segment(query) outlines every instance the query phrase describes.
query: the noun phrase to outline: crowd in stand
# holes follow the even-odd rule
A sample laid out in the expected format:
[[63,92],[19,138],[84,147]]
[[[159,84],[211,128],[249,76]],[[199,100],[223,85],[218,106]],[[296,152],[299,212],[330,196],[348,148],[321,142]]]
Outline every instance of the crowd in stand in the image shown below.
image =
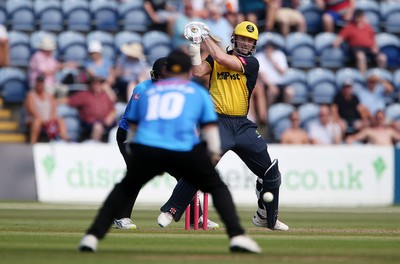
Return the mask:
[[[163,1],[143,0],[143,9],[146,13],[150,22],[147,30],[157,30],[168,33],[171,41],[171,48],[180,48],[187,52],[188,42],[183,35],[185,25],[190,21],[199,20],[204,22],[218,35],[222,38],[221,47],[224,49],[232,43],[230,34],[237,23],[245,19],[253,22],[259,26],[260,33],[273,31],[284,38],[293,32],[309,33],[306,21],[300,7],[305,2],[313,2],[321,11],[322,32],[333,32],[336,37],[332,42],[333,47],[339,49],[346,43],[349,51],[348,66],[360,72],[365,80],[365,86],[361,86],[352,79],[346,79],[330,102],[318,104],[318,112],[311,121],[302,122],[298,104],[293,103],[296,88],[284,83],[285,75],[292,66],[288,55],[272,37],[259,43],[256,56],[260,64],[259,76],[252,98],[250,116],[258,125],[262,134],[268,141],[286,144],[346,144],[364,143],[384,145],[396,144],[400,139],[400,122],[386,118],[386,107],[391,103],[399,102],[388,100],[396,91],[394,84],[381,76],[367,73],[370,68],[386,69],[388,58],[379,49],[376,39],[376,33],[364,12],[357,8],[357,0],[331,1],[327,0],[205,0]],[[32,55],[26,68],[30,89],[23,105],[26,111],[26,125],[29,129],[29,142],[33,144],[39,140],[39,134],[46,134],[48,138],[57,138],[67,141],[86,141],[107,142],[109,133],[116,126],[121,113],[120,109],[129,99],[135,86],[149,77],[150,62],[145,53],[143,43],[126,43],[120,47],[117,58],[108,57],[102,42],[94,40],[87,44],[88,59],[82,64],[72,61],[60,61],[54,54],[57,49],[57,42],[50,37],[45,36],[41,40],[36,50]],[[61,116],[54,115],[56,104],[76,108],[81,122],[79,138],[72,138],[68,135],[66,125]],[[278,103],[290,104],[295,107],[285,117],[289,122],[277,136],[272,133],[274,128],[269,126],[268,118],[273,105]],[[9,65],[7,27],[0,24],[0,68]],[[196,80],[207,87],[208,78]],[[55,125],[57,133],[51,133]]]

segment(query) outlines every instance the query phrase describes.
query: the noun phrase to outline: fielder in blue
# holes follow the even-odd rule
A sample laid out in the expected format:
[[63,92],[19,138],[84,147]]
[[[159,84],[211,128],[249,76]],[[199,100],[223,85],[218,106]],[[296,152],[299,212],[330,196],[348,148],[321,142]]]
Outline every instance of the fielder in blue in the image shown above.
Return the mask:
[[126,175],[121,182],[116,184],[99,211],[93,223],[79,244],[79,250],[85,252],[94,252],[97,248],[98,240],[103,239],[112,224],[113,220],[118,213],[125,208],[132,198],[132,193],[139,192],[140,188],[155,176],[165,172],[184,179],[205,193],[210,193],[215,207],[225,225],[230,241],[230,251],[235,252],[243,252],[260,253],[261,249],[256,242],[246,235],[241,225],[229,190],[220,177],[214,166],[221,157],[221,147],[217,122],[218,117],[214,111],[214,107],[208,92],[200,86],[189,81],[191,65],[190,57],[184,52],[175,49],[167,56],[166,79],[159,81],[148,88],[142,95],[141,99],[128,114],[129,130],[128,137],[129,143],[129,152]]

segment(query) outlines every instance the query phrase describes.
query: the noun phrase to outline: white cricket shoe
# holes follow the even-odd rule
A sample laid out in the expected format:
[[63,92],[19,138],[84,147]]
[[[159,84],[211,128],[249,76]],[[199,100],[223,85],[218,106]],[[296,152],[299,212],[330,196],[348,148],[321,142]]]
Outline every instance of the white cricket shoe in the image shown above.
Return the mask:
[[114,227],[118,228],[119,229],[137,229],[137,227],[132,221],[130,218],[124,218],[120,219],[114,219],[113,221]]
[[78,250],[82,252],[96,252],[97,248],[98,241],[97,237],[91,234],[87,234],[81,239]]
[[[259,216],[256,212],[252,219],[252,221],[255,226],[262,227],[267,227],[267,219],[264,219]],[[278,231],[288,231],[289,229],[289,227],[288,226],[277,219],[276,223],[273,229],[271,230]]]
[[[208,219],[207,220],[207,229],[218,229],[220,227],[219,224]],[[203,225],[203,216],[200,216],[199,221],[199,227],[202,227]]]
[[261,253],[261,249],[255,241],[249,237],[245,235],[237,235],[239,236],[235,236],[230,239],[230,251],[233,252],[256,253]]
[[158,216],[157,221],[160,226],[164,228],[168,226],[173,220],[173,215],[171,213],[167,212],[163,212]]

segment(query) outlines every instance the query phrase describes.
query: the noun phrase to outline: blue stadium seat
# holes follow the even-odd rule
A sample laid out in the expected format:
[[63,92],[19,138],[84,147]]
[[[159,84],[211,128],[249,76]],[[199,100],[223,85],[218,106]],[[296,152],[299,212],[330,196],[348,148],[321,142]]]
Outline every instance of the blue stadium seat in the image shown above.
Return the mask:
[[396,35],[389,33],[378,33],[376,36],[376,41],[379,48],[381,52],[385,54],[387,58],[387,67],[391,69],[395,69],[400,67],[400,40]]
[[381,2],[380,7],[380,14],[382,21],[382,25],[385,32],[399,34],[400,32],[400,3],[398,2]]
[[337,70],[336,75],[336,84],[339,89],[342,87],[343,83],[347,80],[351,80],[353,83],[353,87],[356,89],[360,88],[365,87],[366,83],[365,77],[364,76],[358,69],[354,68],[346,67],[348,68],[344,68]]
[[314,103],[307,103],[300,106],[299,106],[298,110],[300,119],[301,127],[304,127],[302,128],[307,129],[309,123],[319,118],[319,105]]
[[393,83],[396,88],[394,88],[398,91],[400,91],[400,69],[398,69],[394,71],[392,75],[393,79]]
[[322,68],[316,68],[308,71],[307,76],[307,83],[310,90],[311,101],[318,104],[322,104],[331,103],[335,94],[336,94],[337,88],[336,83],[335,76],[334,72],[328,69]]
[[289,127],[290,127],[290,122],[289,118],[290,114],[294,111],[295,107],[293,105],[284,103],[275,103],[270,106],[268,110],[268,123],[269,127],[272,131],[272,135],[275,141],[279,142],[281,136],[284,131]]
[[340,48],[334,48],[333,43],[337,35],[335,33],[327,32],[323,32],[316,35],[314,39],[314,44],[316,52],[319,62],[319,66],[324,68],[337,69],[343,67],[345,64],[345,56],[344,51]]
[[40,30],[44,30],[53,31],[59,32],[63,30],[64,26],[64,19],[61,7],[60,1],[54,0],[36,0],[34,3],[34,9],[37,22]]
[[117,52],[116,51],[114,47],[114,36],[109,32],[97,30],[98,31],[93,31],[89,32],[86,36],[86,41],[87,45],[93,40],[97,40],[101,42],[103,47],[103,54],[109,58],[111,59],[115,58]]
[[146,52],[153,48],[154,47],[160,45],[171,45],[171,39],[169,35],[167,33],[159,31],[151,30],[152,31],[148,31],[142,35],[142,43],[144,46]]
[[286,72],[284,78],[283,84],[286,86],[291,86],[293,89],[294,94],[291,103],[295,105],[303,104],[307,102],[308,102],[309,97],[309,93],[307,85],[306,73],[302,70],[293,68],[289,68]]
[[7,13],[4,5],[0,5],[0,24],[7,26],[8,22]]
[[356,8],[359,9],[363,10],[365,15],[366,16],[368,21],[371,25],[374,28],[375,32],[380,32],[380,22],[381,24],[380,9],[379,5],[377,1],[365,0],[357,0],[356,3]]
[[8,22],[12,30],[21,31],[27,31],[31,32],[31,31],[35,30],[36,23],[34,10],[33,6],[32,1],[26,0],[8,0],[6,3],[6,10],[8,18]]
[[303,15],[305,19],[307,26],[307,32],[311,33],[312,34],[316,34],[322,31],[322,10],[313,2],[315,1],[301,1],[300,5],[299,10]]
[[400,103],[395,103],[388,105],[385,109],[386,116],[388,120],[393,121],[400,121]]
[[285,40],[283,36],[279,33],[273,32],[262,32],[261,34],[260,32],[259,38],[257,42],[257,46],[260,47],[257,51],[260,51],[262,46],[266,43],[266,42],[271,41],[276,45],[276,47],[285,52]]
[[49,31],[45,31],[39,30],[40,31],[35,31],[31,33],[30,40],[30,46],[33,53],[38,47],[41,42],[42,38],[46,36],[52,38],[57,44],[57,35],[54,33]]
[[119,29],[118,10],[116,1],[112,0],[92,0],[90,3],[90,9],[93,19],[93,23],[96,29],[97,30],[116,32]]
[[124,44],[129,43],[133,43],[138,42],[136,43],[141,43],[142,38],[141,35],[135,32],[125,31],[121,31],[114,35],[114,49],[119,52],[117,53],[119,56],[120,52],[120,47]]
[[77,109],[64,104],[60,105],[58,105],[57,110],[58,115],[63,118],[66,124],[67,132],[68,137],[74,142],[76,142],[79,140],[80,132],[80,121]]
[[83,65],[88,56],[86,44],[86,38],[84,34],[78,32],[72,31],[66,31],[59,34],[58,38],[58,42],[59,56],[61,60],[66,61],[74,61],[81,65]]
[[315,67],[316,62],[315,57],[316,59],[316,53],[314,47],[314,41],[312,36],[306,33],[294,32],[287,35],[285,45],[285,49],[288,56],[288,61],[292,67],[301,68],[311,68]]
[[119,6],[118,12],[122,27],[122,30],[133,31],[141,33],[147,31],[150,24],[150,19],[147,14],[143,7],[142,1],[126,1]]
[[31,53],[30,43],[30,39],[29,35],[23,32],[19,31],[10,31],[9,34],[9,50],[10,64],[11,66],[20,67],[27,67],[28,64],[30,59]]
[[146,55],[148,63],[151,65],[155,62],[158,58],[165,57],[170,53],[172,49],[170,45],[158,45],[158,46],[150,50]]
[[63,1],[62,6],[62,10],[63,12],[67,30],[85,32],[89,32],[92,28],[92,18],[90,10],[88,1],[76,0],[69,0],[67,1]]
[[25,98],[28,88],[28,84],[26,71],[19,68],[9,67],[0,68],[0,94],[4,101],[8,103],[22,103]]

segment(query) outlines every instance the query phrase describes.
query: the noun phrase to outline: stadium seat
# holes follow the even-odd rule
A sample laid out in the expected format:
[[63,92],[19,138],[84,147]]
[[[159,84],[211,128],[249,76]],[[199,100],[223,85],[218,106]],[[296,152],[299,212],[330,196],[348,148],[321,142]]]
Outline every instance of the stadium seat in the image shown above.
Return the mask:
[[109,31],[113,32],[118,31],[119,27],[118,12],[117,5],[116,1],[112,0],[91,0],[90,3],[90,9],[93,19],[93,23],[96,30]]
[[315,68],[308,71],[307,76],[307,83],[310,90],[311,101],[318,104],[322,104],[331,103],[335,94],[336,94],[337,88],[336,84],[335,75],[331,70],[323,68]]
[[149,52],[148,51],[156,46],[161,45],[171,45],[171,39],[169,35],[167,33],[159,31],[152,30],[147,32],[143,34],[142,39],[142,43],[145,49],[145,52]]
[[150,19],[147,14],[143,7],[142,1],[126,1],[119,5],[118,12],[122,27],[122,30],[130,31],[134,31],[139,33],[143,33],[148,30],[150,23]]
[[149,50],[149,51],[146,55],[148,63],[151,65],[155,62],[158,58],[165,57],[170,53],[172,49],[170,45],[158,45],[158,46],[154,48]]
[[322,10],[313,2],[315,1],[301,1],[300,5],[299,10],[303,15],[305,19],[307,27],[307,32],[311,34],[316,34],[322,31]]
[[400,103],[394,103],[389,105],[385,108],[385,110],[386,116],[389,121],[400,121]]
[[363,10],[366,17],[368,21],[374,29],[376,33],[381,31],[380,26],[381,21],[379,4],[375,1],[367,0],[357,0],[356,3],[356,8],[359,9]]
[[78,32],[72,31],[66,31],[59,34],[58,38],[58,42],[59,58],[64,61],[74,61],[81,65],[83,65],[88,55],[86,45],[86,38],[84,34]]
[[86,36],[86,41],[87,45],[93,40],[97,40],[101,42],[103,47],[103,54],[109,58],[114,59],[116,55],[116,51],[114,47],[114,36],[109,32],[97,30],[98,31],[93,31],[89,32]]
[[3,98],[4,102],[11,103],[22,103],[25,98],[28,88],[28,84],[26,71],[18,68],[10,67],[4,67],[0,69],[0,96]]
[[306,33],[296,32],[289,34],[286,38],[285,45],[285,49],[288,56],[288,61],[292,67],[301,68],[311,68],[315,67],[315,63],[316,53],[314,47],[314,41],[312,36]]
[[261,51],[262,50],[261,48],[266,42],[271,41],[276,45],[276,47],[285,52],[285,40],[283,36],[279,33],[273,32],[262,32],[261,34],[260,32],[259,38],[257,42],[257,46],[260,47],[257,51]]
[[34,30],[36,23],[34,10],[33,6],[32,1],[28,0],[8,0],[6,3],[6,10],[8,18],[8,22],[10,26],[11,30],[22,31],[26,31],[30,32]]
[[376,41],[379,48],[381,52],[385,54],[387,58],[387,67],[391,69],[395,69],[400,67],[400,40],[396,35],[389,33],[378,33],[376,36]]
[[120,52],[120,47],[124,44],[129,43],[133,43],[138,42],[136,43],[141,43],[142,38],[141,35],[135,32],[126,31],[122,31],[115,34],[114,39],[114,49],[119,52],[117,53],[119,56]]
[[30,42],[30,38],[29,35],[23,32],[19,31],[10,31],[9,34],[9,50],[10,64],[11,66],[20,67],[27,67],[31,54]]
[[77,109],[64,104],[60,105],[58,105],[57,110],[58,115],[64,119],[66,125],[68,138],[69,137],[73,142],[77,142],[79,140],[80,132],[80,121]]
[[63,1],[62,8],[66,25],[66,30],[85,32],[89,32],[92,28],[92,19],[88,1],[76,0],[69,0],[67,1]]
[[339,90],[342,86],[345,80],[351,80],[353,83],[353,87],[356,89],[360,88],[365,87],[366,82],[365,78],[358,69],[354,68],[346,67],[348,68],[344,68],[337,70],[336,75],[336,84]]
[[318,56],[319,66],[324,68],[337,69],[343,67],[345,64],[345,56],[344,51],[340,48],[334,48],[333,43],[336,37],[336,33],[327,32],[323,32],[316,35],[314,39],[314,44],[317,56]]
[[380,14],[382,21],[382,25],[385,32],[399,34],[400,32],[400,3],[398,2],[381,2],[380,7]]
[[396,88],[394,88],[398,91],[400,91],[400,69],[398,69],[394,71],[392,75],[393,79],[393,83]]
[[64,19],[63,15],[60,1],[54,0],[36,0],[34,3],[34,8],[36,20],[38,24],[40,30],[44,30],[53,31],[59,32],[63,30],[64,26]]
[[0,5],[0,24],[7,26],[8,23],[7,18],[7,13],[4,5]]
[[286,86],[290,86],[293,88],[293,92],[294,92],[291,104],[297,105],[302,104],[308,102],[309,97],[309,93],[307,85],[306,73],[302,70],[293,68],[289,68],[286,72],[284,76],[284,79],[283,84]]
[[290,122],[289,117],[295,108],[293,105],[284,103],[275,103],[270,106],[268,110],[268,125],[272,132],[272,135],[275,141],[279,142],[281,136],[284,131],[285,130],[290,126]]
[[304,127],[302,128],[307,129],[309,123],[319,118],[319,105],[314,103],[307,103],[300,106],[299,106],[298,110],[300,119],[301,127]]

